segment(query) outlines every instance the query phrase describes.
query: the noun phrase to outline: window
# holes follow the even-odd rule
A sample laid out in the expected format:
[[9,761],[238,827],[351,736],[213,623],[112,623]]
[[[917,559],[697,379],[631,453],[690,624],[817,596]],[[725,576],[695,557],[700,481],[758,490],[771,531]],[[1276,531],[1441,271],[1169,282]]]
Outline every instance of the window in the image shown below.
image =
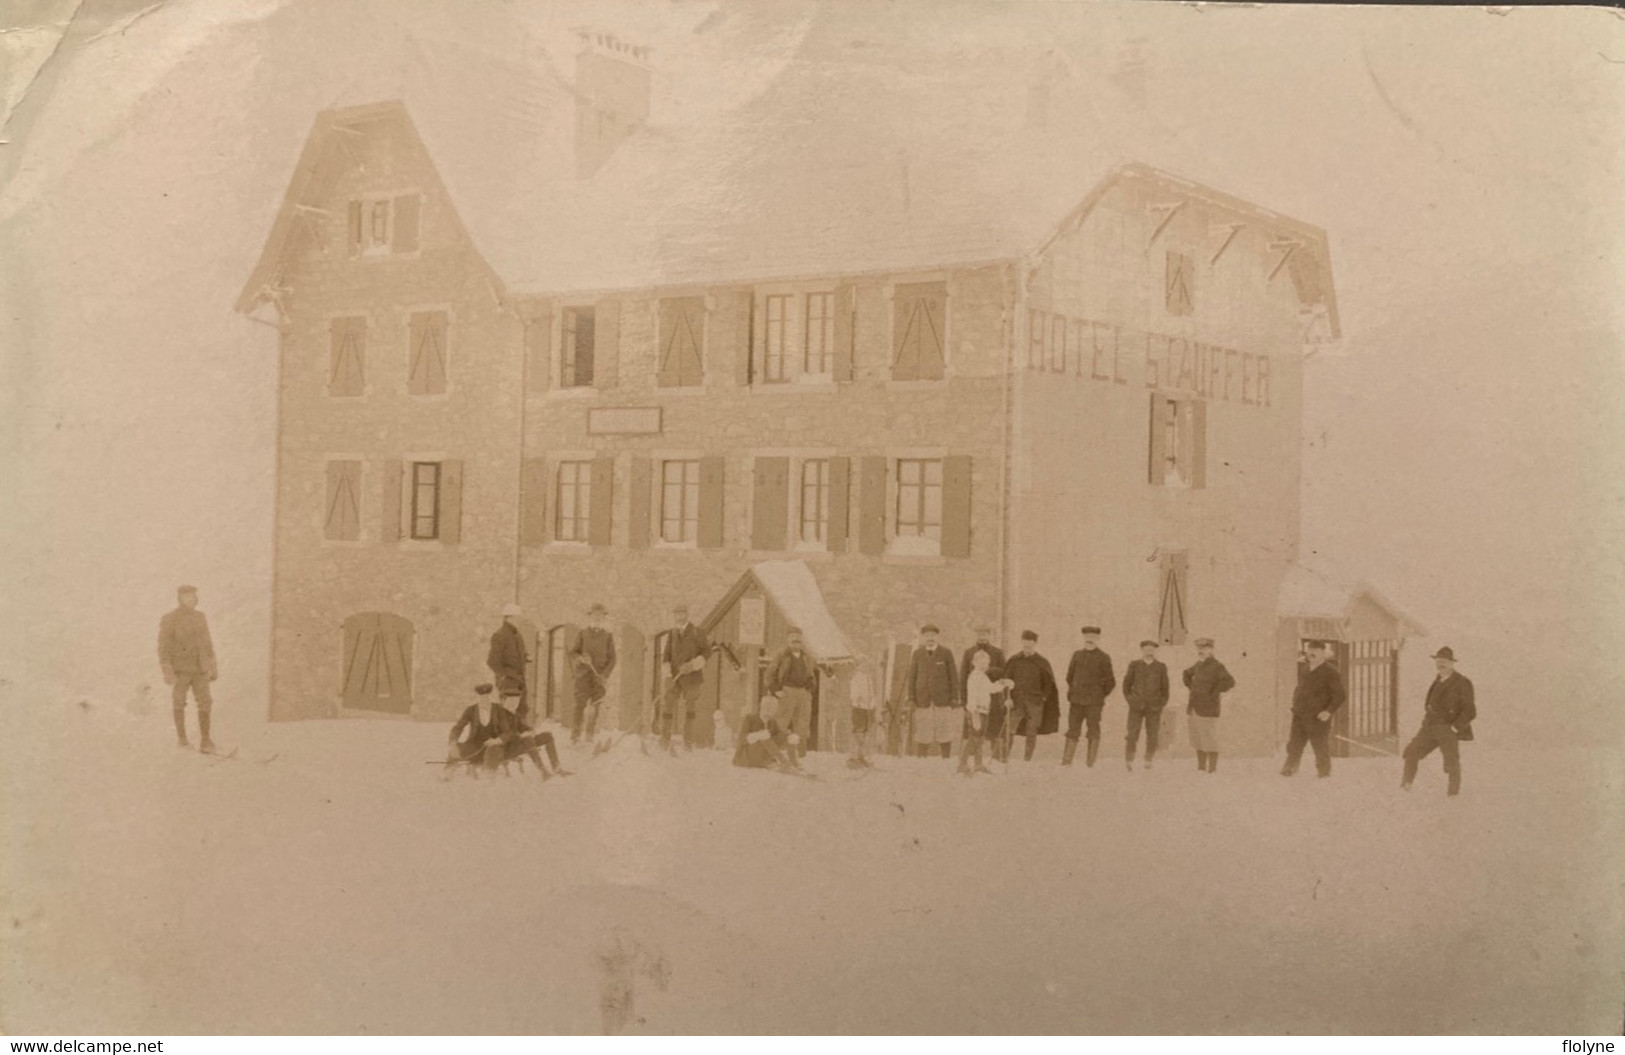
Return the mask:
[[834,294],[830,292],[812,292],[805,296],[805,340],[803,370],[805,374],[826,377],[832,374],[835,339],[834,329],[835,319]]
[[592,461],[569,461],[560,463],[558,468],[555,510],[554,538],[559,541],[588,542],[590,525]]
[[591,307],[568,307],[563,313],[560,386],[564,388],[589,387],[594,384],[594,361],[596,326],[595,310]]
[[1185,552],[1164,552],[1161,557],[1159,571],[1159,642],[1168,645],[1180,645],[1186,642],[1188,618],[1186,599],[1188,586],[1188,559]]
[[1193,314],[1193,269],[1192,258],[1187,254],[1168,251],[1167,256],[1165,283],[1165,304],[1167,312],[1172,315],[1186,316]]
[[896,493],[895,534],[898,538],[915,537],[936,540],[941,539],[943,464],[941,460],[899,459],[897,463],[897,489]]
[[945,375],[946,284],[938,283],[901,284],[895,287],[893,302],[893,333],[894,351],[891,378],[896,381],[919,380],[941,380]]
[[419,246],[421,198],[418,194],[405,194],[397,196],[356,199],[348,203],[348,244],[351,255],[374,255],[417,252]]
[[660,541],[668,543],[692,543],[697,542],[700,499],[700,464],[698,460],[668,460],[661,463]]
[[357,397],[365,394],[365,372],[364,367],[367,332],[367,320],[363,317],[332,319],[330,334],[330,367],[328,385],[328,395],[338,397]]
[[830,462],[826,459],[808,459],[801,463],[799,498],[799,527],[798,538],[801,544],[827,545],[830,514]]
[[440,537],[441,462],[412,462],[411,466],[410,527],[409,537],[414,540],[434,540]]
[[657,383],[661,387],[698,387],[704,384],[703,358],[705,315],[705,299],[700,297],[666,298],[660,301],[660,354]]
[[789,380],[786,359],[787,330],[791,299],[790,295],[768,295],[765,302],[764,359],[764,381],[771,383],[781,383]]
[[1151,399],[1149,482],[1155,485],[1178,488],[1204,488],[1206,463],[1206,405],[1204,401],[1190,398],[1173,398],[1157,393]]
[[442,311],[412,313],[409,324],[409,342],[410,348],[408,390],[412,395],[441,395],[447,392],[447,314]]

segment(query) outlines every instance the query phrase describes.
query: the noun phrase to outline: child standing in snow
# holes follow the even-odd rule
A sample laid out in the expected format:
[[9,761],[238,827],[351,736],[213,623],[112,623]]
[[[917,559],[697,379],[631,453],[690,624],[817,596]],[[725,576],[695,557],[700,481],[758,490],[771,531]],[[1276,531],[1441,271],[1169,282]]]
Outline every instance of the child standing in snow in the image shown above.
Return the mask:
[[979,650],[973,654],[972,667],[965,684],[966,710],[966,729],[959,760],[958,773],[969,776],[973,773],[969,762],[974,756],[975,772],[991,772],[982,761],[982,744],[993,697],[996,693],[1013,687],[1013,683],[1003,679],[996,681],[989,677],[990,657],[988,652]]
[[848,765],[853,768],[869,768],[870,764],[866,756],[866,748],[869,731],[873,724],[875,701],[873,683],[866,658],[860,655],[856,657],[849,687],[850,712],[852,744]]

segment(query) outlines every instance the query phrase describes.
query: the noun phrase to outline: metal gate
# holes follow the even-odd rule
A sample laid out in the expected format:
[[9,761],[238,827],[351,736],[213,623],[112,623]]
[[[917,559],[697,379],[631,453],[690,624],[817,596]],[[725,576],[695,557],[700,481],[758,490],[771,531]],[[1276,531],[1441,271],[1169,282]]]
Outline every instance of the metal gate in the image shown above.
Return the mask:
[[1345,679],[1347,702],[1337,714],[1333,724],[1333,754],[1342,757],[1396,752],[1398,748],[1398,648],[1391,640],[1358,640],[1337,643],[1338,666]]

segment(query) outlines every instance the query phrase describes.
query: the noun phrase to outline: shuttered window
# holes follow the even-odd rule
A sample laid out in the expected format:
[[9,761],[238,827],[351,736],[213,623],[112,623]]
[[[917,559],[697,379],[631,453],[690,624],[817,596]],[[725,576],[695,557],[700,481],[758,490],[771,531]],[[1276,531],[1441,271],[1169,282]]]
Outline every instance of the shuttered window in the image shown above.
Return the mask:
[[438,462],[413,462],[410,466],[409,492],[410,496],[409,523],[409,537],[414,540],[437,540],[440,535],[442,465]]
[[700,462],[696,460],[666,460],[661,463],[660,493],[660,540],[669,543],[692,543],[697,541],[698,536],[700,501]]
[[799,498],[799,541],[805,544],[827,544],[830,515],[830,462],[826,459],[808,459],[801,463]]
[[1193,259],[1187,254],[1169,251],[1166,260],[1165,285],[1165,304],[1167,312],[1172,315],[1185,316],[1193,314]]
[[1207,407],[1205,401],[1192,398],[1171,398],[1159,393],[1151,396],[1148,482],[1160,486],[1198,489],[1206,487],[1207,437]]
[[393,197],[353,199],[347,204],[347,243],[351,255],[410,254],[418,251],[421,243],[421,225],[422,197],[414,192]]
[[899,537],[918,537],[940,540],[942,524],[942,502],[943,464],[941,460],[899,459],[897,463],[897,481],[895,527],[895,535]]
[[328,385],[328,395],[336,397],[357,397],[365,394],[365,353],[367,334],[367,320],[362,317],[332,319],[330,334],[330,363]]
[[1186,599],[1188,584],[1188,557],[1183,551],[1175,552],[1165,552],[1161,557],[1159,569],[1159,639],[1164,645],[1183,645],[1186,641],[1188,616]]
[[362,463],[357,460],[337,460],[326,463],[326,493],[324,527],[324,538],[336,541],[355,541],[360,539],[360,495]]
[[765,456],[755,458],[753,469],[752,548],[761,551],[771,551],[785,548],[787,540],[787,514],[789,502],[789,458],[780,456]]
[[447,338],[448,320],[445,311],[412,313],[408,327],[410,348],[408,390],[412,395],[441,395],[447,391]]
[[789,380],[787,361],[790,305],[792,298],[788,295],[770,295],[765,298],[764,325],[764,363],[763,378],[765,383],[781,383]]
[[894,292],[894,351],[892,369],[892,380],[936,380],[944,377],[946,352],[945,333],[947,300],[945,283],[916,283],[896,285]]
[[554,538],[559,541],[588,542],[592,504],[592,475],[593,463],[589,461],[565,461],[558,466],[555,505]]
[[804,374],[826,377],[832,374],[835,344],[835,309],[833,292],[812,292],[805,296],[805,313],[803,369]]
[[699,387],[704,383],[703,357],[705,314],[705,299],[696,297],[662,299],[660,303],[660,354],[657,384],[661,387]]
[[562,328],[560,386],[564,388],[589,387],[594,383],[596,324],[595,310],[591,307],[571,307],[564,310]]

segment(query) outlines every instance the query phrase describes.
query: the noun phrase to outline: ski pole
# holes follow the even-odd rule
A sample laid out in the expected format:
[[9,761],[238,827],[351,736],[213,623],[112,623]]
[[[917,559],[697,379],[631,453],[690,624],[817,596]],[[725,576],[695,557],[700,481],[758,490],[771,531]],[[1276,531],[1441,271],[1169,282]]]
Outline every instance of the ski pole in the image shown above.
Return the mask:
[[1373,744],[1369,744],[1336,734],[1330,734],[1333,738],[1348,744],[1362,748],[1377,751],[1390,756],[1398,758],[1403,756],[1400,752],[1390,750]]

